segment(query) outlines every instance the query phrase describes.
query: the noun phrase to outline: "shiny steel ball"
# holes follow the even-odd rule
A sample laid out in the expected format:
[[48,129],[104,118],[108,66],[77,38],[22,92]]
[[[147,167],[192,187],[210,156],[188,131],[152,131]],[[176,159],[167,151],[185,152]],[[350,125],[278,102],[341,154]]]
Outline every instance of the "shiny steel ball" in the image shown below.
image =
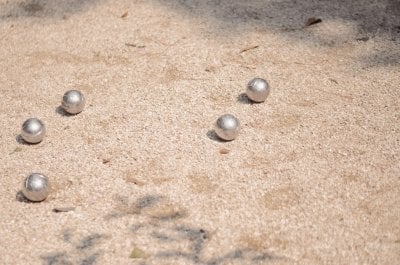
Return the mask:
[[253,78],[248,84],[246,93],[249,99],[255,102],[264,102],[269,95],[270,93],[270,87],[267,81],[261,78]]
[[83,111],[85,104],[85,98],[83,94],[79,91],[75,90],[69,90],[64,94],[61,105],[62,107],[67,113],[72,114],[77,114]]
[[21,136],[23,140],[29,143],[35,144],[41,142],[45,136],[46,130],[44,125],[43,122],[36,118],[30,118],[23,123],[22,127]]
[[45,200],[49,194],[50,188],[49,182],[47,177],[42,174],[38,173],[33,173],[26,178],[23,184],[22,192],[26,198],[32,201],[36,202]]
[[238,119],[234,116],[230,114],[225,114],[218,118],[218,119],[215,124],[215,132],[219,138],[228,141],[234,140],[237,136],[239,132],[240,128],[240,124]]

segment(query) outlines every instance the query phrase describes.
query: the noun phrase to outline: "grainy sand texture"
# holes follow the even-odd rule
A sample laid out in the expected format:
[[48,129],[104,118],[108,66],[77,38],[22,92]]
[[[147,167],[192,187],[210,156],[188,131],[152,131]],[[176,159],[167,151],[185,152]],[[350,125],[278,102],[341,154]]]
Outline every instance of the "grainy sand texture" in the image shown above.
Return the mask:
[[[64,0],[0,0],[0,225],[0,264],[135,264],[139,265],[318,264],[399,264],[400,258],[400,2],[396,0],[236,0]],[[28,203],[20,193],[23,179],[32,172],[41,172],[49,177],[53,188],[49,197],[41,203]],[[232,113],[241,120],[241,133],[235,141],[219,142],[212,130],[214,121],[223,113]],[[39,145],[26,145],[18,138],[22,123],[29,117],[38,117],[46,124],[47,135]],[[265,103],[251,104],[244,94],[247,81],[257,76],[267,79],[273,90]],[[70,89],[82,90],[88,102],[83,112],[74,116],[65,115],[59,108],[63,93]]]

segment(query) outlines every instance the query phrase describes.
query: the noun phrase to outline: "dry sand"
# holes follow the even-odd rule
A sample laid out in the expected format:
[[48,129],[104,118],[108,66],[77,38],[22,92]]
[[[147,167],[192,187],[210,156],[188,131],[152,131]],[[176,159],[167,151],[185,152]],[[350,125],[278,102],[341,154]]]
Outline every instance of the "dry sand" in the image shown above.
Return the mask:
[[[0,146],[1,150],[0,215],[0,264],[307,264],[398,264],[400,256],[400,5],[398,0],[300,1],[278,0],[207,1],[149,0],[124,1],[0,0]],[[21,183],[28,174],[35,171],[45,173],[53,183],[53,192],[43,203],[28,203],[20,195]],[[233,113],[242,121],[241,135],[233,142],[219,142],[211,131],[213,122],[223,113]],[[29,117],[39,117],[48,126],[45,141],[37,145],[26,145],[17,140],[22,122]],[[63,93],[72,87],[82,90],[88,99],[85,111],[76,116],[66,116],[57,109]],[[248,80],[256,76],[268,78],[273,90],[265,104],[250,104],[242,94]],[[323,22],[305,27],[309,17],[321,18]],[[74,207],[71,211],[55,213],[53,208]]]

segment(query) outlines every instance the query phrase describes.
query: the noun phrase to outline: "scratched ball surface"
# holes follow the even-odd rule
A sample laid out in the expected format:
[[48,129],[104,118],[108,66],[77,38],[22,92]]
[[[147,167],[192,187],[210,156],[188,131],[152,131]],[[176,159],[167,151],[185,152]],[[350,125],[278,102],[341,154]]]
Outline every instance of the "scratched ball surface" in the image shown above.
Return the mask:
[[28,176],[25,180],[23,184],[22,192],[26,198],[30,200],[35,202],[42,201],[46,199],[49,193],[50,187],[49,182],[47,177],[42,174],[38,173],[32,173],[32,174]]
[[225,114],[220,117],[217,120],[215,124],[215,132],[219,138],[228,141],[234,140],[238,135],[239,134],[240,126],[239,120],[234,116],[230,114]]
[[247,85],[247,89],[246,93],[249,99],[255,102],[264,102],[269,95],[270,93],[270,87],[267,81],[261,78],[253,78]]
[[23,140],[29,143],[35,144],[41,142],[45,136],[46,130],[44,125],[43,122],[36,118],[30,118],[23,123],[21,132],[21,136]]
[[62,107],[67,113],[72,114],[77,114],[83,111],[83,110],[85,106],[85,98],[83,94],[80,91],[76,90],[69,90],[64,94],[61,105]]

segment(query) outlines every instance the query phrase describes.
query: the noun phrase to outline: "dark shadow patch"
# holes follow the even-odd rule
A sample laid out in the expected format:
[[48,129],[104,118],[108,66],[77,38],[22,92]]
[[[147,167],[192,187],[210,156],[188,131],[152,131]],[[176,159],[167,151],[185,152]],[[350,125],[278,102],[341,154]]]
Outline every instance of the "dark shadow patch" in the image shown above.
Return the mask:
[[150,208],[154,206],[162,200],[162,196],[158,196],[148,195],[137,199],[135,203],[130,203],[128,197],[118,195],[114,197],[117,204],[118,205],[114,208],[116,209],[103,217],[106,221],[117,218],[123,217],[128,215],[132,215],[139,214],[144,210],[148,208]]
[[20,134],[18,135],[17,135],[15,139],[16,139],[16,141],[18,144],[30,146],[39,145],[42,141],[38,143],[30,143],[25,141]]
[[25,197],[22,191],[23,190],[21,190],[17,192],[16,195],[16,199],[18,202],[29,203],[37,203],[39,202],[35,202],[31,201]]
[[88,236],[81,240],[81,241],[77,247],[77,249],[81,250],[88,249],[94,246],[102,237],[102,235],[98,234],[95,234]]
[[228,253],[224,255],[215,257],[209,260],[204,259],[201,253],[196,254],[196,252],[172,251],[162,251],[157,253],[155,257],[165,260],[168,259],[173,259],[182,258],[188,260],[194,264],[211,265],[215,265],[230,264],[235,261],[244,262],[241,264],[266,264],[266,262],[270,262],[276,260],[287,260],[283,258],[276,257],[266,253],[255,253],[249,250],[239,248]]
[[62,116],[67,117],[76,116],[76,114],[71,114],[67,112],[60,106],[58,106],[55,110],[56,113]]
[[238,95],[237,100],[239,103],[244,104],[251,105],[255,104],[259,104],[263,102],[255,102],[250,99],[247,95],[246,93],[240,93],[242,94]]
[[62,234],[63,238],[62,236],[64,242],[69,243],[71,242],[72,234],[70,230],[69,229],[65,229],[63,232],[63,236]]
[[206,262],[207,265],[216,265],[226,263],[227,261],[231,261],[244,258],[244,255],[243,250],[239,249],[237,249],[235,250],[230,252],[224,255],[225,256],[218,257]]
[[99,258],[99,253],[95,253],[81,260],[80,265],[92,265],[96,263],[98,256]]
[[154,206],[156,204],[161,201],[161,197],[159,196],[154,196],[150,195],[138,199],[136,204],[136,208],[140,210]]
[[179,232],[181,234],[181,238],[189,239],[193,239],[200,238],[206,239],[205,235],[209,234],[208,233],[205,229],[192,228],[187,226],[177,226],[176,228],[175,226],[175,231]]
[[[270,261],[280,259],[284,259],[277,256],[274,256],[268,253],[260,252],[245,248],[238,248],[225,254],[215,256],[209,259],[204,258],[204,250],[205,250],[207,241],[210,237],[209,232],[202,228],[197,228],[185,225],[171,227],[172,232],[177,233],[174,240],[185,244],[189,244],[187,251],[179,250],[173,250],[161,251],[156,254],[155,257],[163,260],[170,259],[184,259],[194,264],[211,265],[216,265],[229,264],[236,261],[242,264],[265,264]],[[155,235],[159,238],[159,234]]]
[[[243,31],[252,31],[263,32],[264,30],[271,31],[289,38],[292,42],[305,43],[312,47],[316,44],[331,47],[333,42],[339,45],[350,42],[358,35],[369,36],[373,38],[378,36],[383,38],[392,37],[393,40],[398,41],[400,37],[400,0],[387,0],[383,1],[367,0],[344,0],[340,1],[322,0],[317,1],[313,0],[294,1],[290,0],[272,0],[268,1],[250,0],[212,0],[208,1],[186,0],[156,0],[162,5],[178,13],[183,17],[204,21],[211,28],[206,30],[208,35],[210,31],[217,36],[225,35],[229,37],[240,35]],[[357,32],[339,33],[335,36],[327,36],[319,31],[303,25],[314,25],[323,21],[327,23],[334,21],[341,23],[355,25]]]
[[175,239],[165,234],[158,232],[155,231],[151,233],[151,236],[156,239],[163,242],[169,242],[176,241]]
[[252,261],[258,262],[261,261],[268,261],[276,259],[276,258],[269,254],[260,254],[262,255],[257,255],[252,258]]
[[[64,251],[52,253],[41,256],[41,258],[44,262],[44,264],[59,265],[70,265],[74,264],[85,265],[92,265],[96,263],[99,257],[103,252],[95,248],[93,248],[98,242],[101,238],[108,237],[98,234],[93,234],[83,238],[76,247],[67,252]],[[72,238],[74,237],[70,229],[64,229],[62,233],[62,239],[66,244],[67,242],[70,246],[74,246]]]
[[394,49],[390,50],[385,50],[374,52],[372,52],[367,55],[360,58],[361,61],[367,68],[379,66],[386,66],[399,67],[400,65],[400,50],[398,49]]
[[190,252],[187,253],[179,251],[172,251],[161,253],[164,257],[182,257],[190,260],[195,263],[202,263],[202,256],[205,245],[205,241],[209,238],[207,231],[203,229],[199,229],[186,226],[178,226],[174,228],[174,229],[178,234],[180,240],[183,240],[191,242],[190,248]]
[[[350,21],[357,25],[360,31],[374,34],[383,31],[392,34],[390,28],[398,25],[400,14],[400,5],[398,0],[392,0],[382,1],[378,4],[373,0],[347,0],[341,1],[339,6],[336,1],[326,0],[315,1],[313,0],[305,0],[300,3],[290,0],[275,0],[269,1],[247,0],[235,0],[237,1],[223,0],[200,1],[192,0],[158,0],[159,3],[191,17],[212,21],[216,24],[216,31],[219,28],[225,29],[226,34],[232,34],[232,31],[245,30],[245,25],[260,28],[285,31],[287,29],[302,30],[306,18],[312,18],[312,20],[307,21],[309,25],[317,23],[323,20],[338,20]],[[314,17],[318,14],[318,18]],[[300,36],[299,40],[303,40]]]
[[130,226],[130,231],[134,233],[138,232],[140,229],[144,227],[144,225],[140,224],[134,224]]
[[0,11],[1,9],[0,18],[3,19],[15,19],[31,17],[43,18],[64,19],[70,15],[87,11],[91,7],[97,5],[104,0],[67,0],[69,1],[61,0],[18,0],[16,1],[7,1],[3,4],[0,5]]
[[41,4],[36,1],[32,1],[27,3],[23,2],[19,4],[20,8],[26,12],[28,13],[26,14],[34,15],[36,13],[44,10],[44,5]]
[[45,256],[40,257],[43,261],[45,265],[70,265],[74,264],[70,261],[70,257],[67,254],[63,252],[59,252],[59,253],[50,254]]
[[207,137],[211,140],[221,143],[230,142],[225,140],[224,140],[220,138],[219,138],[215,131],[216,130],[209,130],[206,134]]
[[128,215],[128,213],[126,212],[118,211],[114,211],[104,216],[104,218],[107,222],[108,221],[112,219],[120,218]]
[[187,211],[183,209],[176,209],[168,208],[165,211],[161,210],[157,212],[150,214],[153,219],[157,219],[159,221],[166,222],[187,217],[188,215]]

